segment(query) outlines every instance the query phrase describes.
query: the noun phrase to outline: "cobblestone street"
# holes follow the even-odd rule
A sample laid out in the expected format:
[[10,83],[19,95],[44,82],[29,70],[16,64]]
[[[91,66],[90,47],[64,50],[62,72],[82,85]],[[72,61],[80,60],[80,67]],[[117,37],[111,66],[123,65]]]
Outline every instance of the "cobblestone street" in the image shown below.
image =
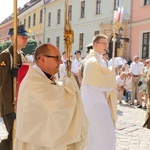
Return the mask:
[[145,120],[146,110],[142,109],[136,108],[136,106],[130,106],[129,104],[123,103],[122,105],[118,104],[118,118],[116,126],[117,145],[117,149],[115,150],[150,150],[150,130],[142,127],[144,123]]
[[[146,110],[144,109],[140,109],[135,107],[137,106],[130,106],[129,104],[123,103],[122,105],[118,104],[118,119],[116,125],[116,131],[117,141],[116,146],[117,144],[116,150],[150,150],[150,130],[142,127],[144,123],[145,119]],[[0,121],[2,121],[1,119]]]

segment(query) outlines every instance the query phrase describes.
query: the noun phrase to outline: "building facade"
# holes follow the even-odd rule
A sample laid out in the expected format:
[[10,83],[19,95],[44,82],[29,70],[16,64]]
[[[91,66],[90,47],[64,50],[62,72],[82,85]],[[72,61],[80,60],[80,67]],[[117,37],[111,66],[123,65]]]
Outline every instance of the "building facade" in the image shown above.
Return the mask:
[[[129,33],[130,13],[131,7],[130,1],[123,2],[125,1],[121,0],[108,0],[110,1],[102,0],[83,0],[77,1],[73,0],[69,0],[69,19],[71,23],[73,31],[74,31],[74,45],[73,43],[72,53],[73,53],[77,50],[81,50],[83,55],[87,54],[86,53],[86,48],[85,46],[92,42],[92,39],[94,35],[101,33],[105,34],[108,36],[110,45],[109,47],[111,52],[112,50],[112,41],[111,41],[113,33],[112,26],[113,17],[114,9],[118,9],[117,8],[122,6],[125,10],[127,15],[126,19],[123,23],[123,30],[122,37],[129,37],[130,31]],[[58,47],[59,47],[62,52],[64,51],[63,31],[64,25],[64,11],[65,1],[59,0],[54,0],[52,1],[51,1],[45,5],[46,15],[45,14],[46,19],[45,26],[45,42],[49,42],[52,43]],[[122,41],[121,45],[123,45],[118,49],[116,49],[115,55],[120,56],[127,57],[127,52],[129,48],[129,43]],[[123,52],[118,52],[121,51]]]
[[132,0],[132,16],[131,33],[131,57],[135,56],[133,55],[138,55],[143,59],[145,59],[150,58],[150,0],[142,0],[136,1],[138,0]]
[[32,4],[31,1],[25,5],[23,9],[21,9],[18,16],[19,24],[24,24],[25,26],[25,27],[29,33],[31,38],[37,39],[36,40],[39,44],[43,43],[43,39],[44,35],[43,36],[44,24],[44,16],[43,1],[41,0],[36,0],[35,2],[34,0]]
[[[109,44],[110,54],[112,51],[112,38],[113,32],[112,27],[114,10],[122,6],[126,12],[126,16],[123,22],[122,30],[118,33],[117,37],[121,43],[118,48],[116,45],[115,56],[122,56],[127,58],[129,54],[129,43],[119,39],[124,38],[130,38],[130,23],[131,21],[130,16],[131,8],[131,4],[129,0],[123,1],[125,0],[81,0],[77,1],[73,0],[69,0],[69,20],[72,26],[74,33],[74,43],[72,47],[72,55],[77,50],[82,50],[82,56],[86,56],[86,45],[92,42],[92,38],[97,34],[102,33],[107,35],[109,39]],[[18,24],[25,24],[25,26],[32,38],[33,38],[40,44],[44,42],[55,44],[63,53],[64,49],[64,24],[65,0],[30,0],[29,3],[25,4],[23,8],[19,11],[18,20]]]
[[13,16],[10,16],[7,18],[1,23],[0,28],[0,43],[2,43],[9,40],[9,34],[8,36],[9,30],[9,29],[13,27]]

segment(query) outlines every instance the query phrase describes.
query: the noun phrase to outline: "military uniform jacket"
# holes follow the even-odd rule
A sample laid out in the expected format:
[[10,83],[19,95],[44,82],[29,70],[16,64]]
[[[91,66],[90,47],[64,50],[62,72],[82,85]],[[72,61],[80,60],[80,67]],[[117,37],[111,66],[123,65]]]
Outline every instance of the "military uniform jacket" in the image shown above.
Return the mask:
[[[3,51],[0,55],[0,107],[1,115],[9,114],[10,113],[14,112],[13,103],[13,78],[11,76],[11,72],[13,56],[13,46],[10,46],[9,48]],[[17,64],[21,64],[21,58],[19,54],[17,56]]]

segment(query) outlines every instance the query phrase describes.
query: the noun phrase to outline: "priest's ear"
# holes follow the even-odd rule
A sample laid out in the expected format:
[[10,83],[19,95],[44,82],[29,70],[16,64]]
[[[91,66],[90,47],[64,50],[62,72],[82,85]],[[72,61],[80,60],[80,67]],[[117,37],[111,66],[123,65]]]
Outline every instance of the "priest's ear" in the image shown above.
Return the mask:
[[41,55],[39,56],[34,59],[36,64],[38,65],[42,64],[43,65],[45,61],[44,56]]

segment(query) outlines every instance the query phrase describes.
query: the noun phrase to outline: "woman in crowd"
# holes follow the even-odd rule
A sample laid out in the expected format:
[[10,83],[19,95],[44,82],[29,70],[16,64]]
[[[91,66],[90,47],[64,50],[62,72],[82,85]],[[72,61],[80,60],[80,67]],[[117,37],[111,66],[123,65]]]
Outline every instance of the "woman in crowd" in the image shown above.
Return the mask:
[[143,108],[147,109],[146,108],[147,102],[148,102],[148,98],[149,96],[148,95],[148,91],[147,82],[149,78],[150,70],[150,59],[148,59],[145,61],[145,65],[142,70],[142,75],[138,83],[139,89],[138,98],[139,106],[138,104],[137,108],[142,108],[142,100],[142,96],[145,95],[145,106]]

